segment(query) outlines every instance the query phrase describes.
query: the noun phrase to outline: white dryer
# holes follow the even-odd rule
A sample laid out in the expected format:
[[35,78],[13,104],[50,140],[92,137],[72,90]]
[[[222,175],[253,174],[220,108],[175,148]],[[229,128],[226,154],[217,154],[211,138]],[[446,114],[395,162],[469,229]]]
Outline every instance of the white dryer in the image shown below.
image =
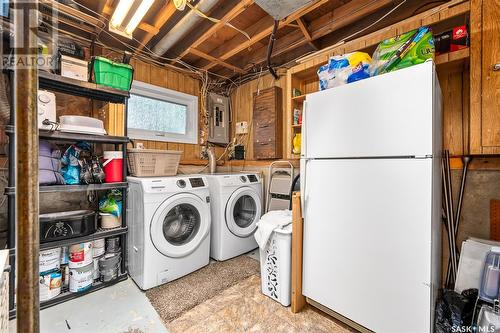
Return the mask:
[[210,256],[215,259],[221,261],[226,260],[250,251],[258,247],[253,235],[256,229],[256,224],[259,220],[263,211],[263,193],[262,180],[258,174],[246,174],[221,174],[205,175],[209,183],[211,202],[212,221],[211,238],[211,245]]
[[127,204],[127,223],[129,228],[128,245],[128,260],[129,274],[141,289],[146,290],[179,278],[199,269],[209,263],[211,215],[208,185],[206,178],[199,176],[187,177],[141,178],[128,177],[129,187],[129,194]]

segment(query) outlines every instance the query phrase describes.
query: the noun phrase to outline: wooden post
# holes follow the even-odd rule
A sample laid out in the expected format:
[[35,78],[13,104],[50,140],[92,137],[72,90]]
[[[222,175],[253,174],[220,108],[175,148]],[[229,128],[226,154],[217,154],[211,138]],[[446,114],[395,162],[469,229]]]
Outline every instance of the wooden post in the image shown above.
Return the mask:
[[15,93],[16,153],[16,205],[17,227],[16,253],[17,261],[17,333],[34,333],[39,332],[39,235],[38,168],[38,131],[37,96],[38,16],[38,0],[16,0],[14,6],[15,46],[15,60],[25,60],[24,64],[17,61],[15,69]]
[[294,192],[292,199],[292,248],[291,287],[292,291],[291,296],[291,309],[292,313],[297,313],[301,311],[306,304],[306,300],[302,293],[302,270],[303,266],[302,262],[303,258],[303,248],[302,244],[303,240],[303,221],[301,209],[301,205],[300,192]]

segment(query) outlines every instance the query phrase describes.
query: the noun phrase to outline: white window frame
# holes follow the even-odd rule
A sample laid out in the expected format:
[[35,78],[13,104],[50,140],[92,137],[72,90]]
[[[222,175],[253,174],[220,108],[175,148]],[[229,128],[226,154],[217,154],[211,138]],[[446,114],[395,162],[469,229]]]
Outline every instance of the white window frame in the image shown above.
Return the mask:
[[194,144],[198,144],[198,118],[199,114],[198,105],[198,97],[196,96],[176,91],[153,85],[143,82],[134,80],[130,92],[131,95],[137,95],[152,98],[159,100],[188,106],[187,107],[187,115],[186,134],[179,134],[160,131],[150,131],[142,129],[127,128],[128,132],[128,137],[132,139],[136,139],[154,141],[160,141],[181,143]]

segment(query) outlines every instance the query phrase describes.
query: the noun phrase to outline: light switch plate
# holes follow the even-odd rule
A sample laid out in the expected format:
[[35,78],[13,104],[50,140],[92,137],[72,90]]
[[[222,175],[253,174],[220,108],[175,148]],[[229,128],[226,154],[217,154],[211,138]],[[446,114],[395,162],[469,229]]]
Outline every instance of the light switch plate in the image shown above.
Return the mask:
[[236,125],[236,134],[248,134],[248,122],[244,121],[242,122],[237,122]]

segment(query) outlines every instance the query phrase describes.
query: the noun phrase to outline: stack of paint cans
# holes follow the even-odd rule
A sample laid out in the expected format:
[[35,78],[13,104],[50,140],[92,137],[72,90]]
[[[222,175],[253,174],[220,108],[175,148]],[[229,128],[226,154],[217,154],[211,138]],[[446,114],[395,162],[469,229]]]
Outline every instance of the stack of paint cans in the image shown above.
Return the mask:
[[92,242],[79,243],[68,246],[41,251],[39,256],[40,286],[40,301],[47,301],[59,295],[63,292],[69,291],[73,293],[81,292],[90,289],[94,282],[108,282],[117,278],[120,270],[121,256],[120,237],[112,237],[105,239],[98,239]]
[[98,239],[93,242],[93,280],[95,281],[99,281],[100,277],[99,266],[99,259],[103,257],[105,253],[105,239]]
[[51,299],[57,296],[61,293],[62,281],[62,276],[60,268],[61,248],[56,248],[43,251],[40,251],[39,256],[39,268],[40,276],[39,281],[40,301],[46,301]]
[[118,237],[106,238],[106,252],[104,256],[100,258],[98,264],[99,268],[100,280],[102,282],[108,282],[113,280],[118,277],[119,269],[121,261],[121,255],[120,238]]
[[74,293],[88,290],[92,286],[93,280],[93,269],[94,271],[93,259],[92,242],[87,242],[83,243],[75,244],[69,247],[69,291]]

